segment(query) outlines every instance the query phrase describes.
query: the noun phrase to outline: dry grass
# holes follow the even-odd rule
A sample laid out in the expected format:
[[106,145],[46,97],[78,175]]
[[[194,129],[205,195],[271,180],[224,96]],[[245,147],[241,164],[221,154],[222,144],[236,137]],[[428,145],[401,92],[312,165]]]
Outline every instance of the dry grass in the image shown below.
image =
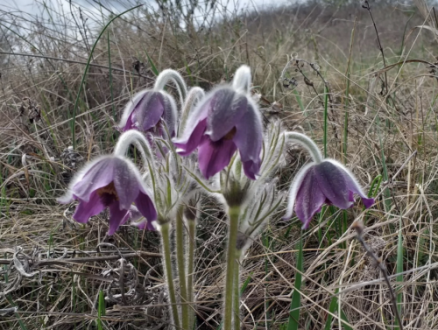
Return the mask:
[[[386,65],[399,64],[382,71],[384,66],[369,13],[356,4],[339,9],[314,4],[266,11],[260,14],[233,15],[220,21],[207,21],[197,31],[189,18],[182,28],[163,18],[161,11],[139,9],[114,21],[96,45],[85,84],[80,88],[81,79],[98,31],[109,21],[109,13],[101,7],[102,16],[84,7],[74,15],[41,5],[43,18],[2,8],[1,36],[0,125],[0,329],[165,329],[167,320],[158,235],[126,227],[112,237],[106,236],[106,215],[95,217],[87,227],[71,222],[71,211],[57,205],[54,199],[63,192],[69,178],[84,161],[111,150],[118,133],[113,130],[125,103],[134,92],[153,84],[155,66],[159,70],[171,67],[180,71],[190,84],[210,88],[213,84],[230,79],[230,73],[242,63],[248,63],[253,69],[255,90],[262,94],[261,107],[267,121],[279,116],[286,127],[307,131],[322,147],[324,102],[323,83],[309,63],[317,63],[330,89],[327,154],[345,162],[368,189],[378,175],[382,176],[376,205],[366,213],[358,206],[345,213],[327,208],[319,225],[316,219],[309,230],[301,233],[298,219],[290,223],[278,219],[271,222],[260,239],[254,242],[243,264],[242,281],[250,278],[242,298],[242,319],[247,329],[280,329],[287,321],[296,271],[297,242],[302,234],[304,245],[304,267],[301,304],[300,329],[324,329],[333,297],[337,297],[338,307],[332,311],[334,321],[329,329],[340,329],[339,317],[342,313],[352,329],[388,329],[395,323],[387,288],[379,270],[362,248],[349,226],[357,219],[366,224],[364,239],[386,266],[396,293],[400,297],[404,329],[434,329],[438,327],[436,286],[438,262],[436,244],[438,147],[436,103],[437,83],[436,71],[427,62],[433,63],[436,41],[429,30],[414,28],[420,25],[435,26],[414,8],[390,5],[372,9],[385,55]],[[199,329],[216,329],[219,324],[223,279],[223,249],[225,245],[226,227],[223,214],[218,211],[199,222],[196,281]],[[306,160],[304,154],[292,148],[287,166],[278,174],[287,178]],[[288,79],[297,82],[296,88],[287,88],[279,79],[283,68],[294,52],[300,58],[298,71],[292,65],[287,74]],[[403,276],[396,279],[399,232],[403,246]],[[73,143],[70,123],[79,89],[81,93],[78,105]],[[105,315],[99,314],[99,291],[107,298]],[[216,207],[207,203],[203,207],[205,214]],[[217,5],[215,15],[220,18],[223,8]],[[3,310],[17,305],[16,313]],[[130,294],[120,296],[121,288]],[[75,143],[75,151],[66,149]],[[416,156],[405,162],[416,151]]]

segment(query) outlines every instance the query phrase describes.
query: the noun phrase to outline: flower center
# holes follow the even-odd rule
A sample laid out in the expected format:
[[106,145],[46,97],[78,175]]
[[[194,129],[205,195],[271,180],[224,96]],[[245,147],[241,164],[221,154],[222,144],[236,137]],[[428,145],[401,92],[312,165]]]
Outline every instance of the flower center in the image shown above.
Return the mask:
[[236,127],[234,127],[222,138],[225,140],[232,140],[236,133]]
[[107,186],[100,188],[96,190],[97,193],[101,199],[102,203],[106,206],[110,205],[112,203],[119,200],[116,189],[115,190],[114,182],[110,182]]

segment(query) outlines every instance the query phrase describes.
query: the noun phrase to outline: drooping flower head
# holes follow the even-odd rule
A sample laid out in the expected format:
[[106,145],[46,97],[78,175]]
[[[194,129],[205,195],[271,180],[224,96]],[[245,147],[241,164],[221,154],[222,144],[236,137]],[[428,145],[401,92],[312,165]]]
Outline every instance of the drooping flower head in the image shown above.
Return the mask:
[[[145,226],[149,229],[153,229],[152,223],[157,217],[157,213],[148,191],[142,180],[140,173],[132,162],[122,157],[112,155],[108,155],[96,159],[85,166],[83,170],[76,175],[70,184],[68,192],[57,201],[64,204],[75,200],[80,201],[73,216],[75,220],[81,223],[86,223],[90,217],[98,214],[108,207],[110,214],[108,235],[113,235],[120,225],[134,218],[138,219],[138,212],[147,219]],[[135,203],[135,207],[131,204]]]
[[[360,196],[365,207],[368,208],[374,204],[374,198],[368,198],[352,173],[348,170],[340,163],[331,159],[323,159],[314,142],[304,135],[299,133],[286,133],[290,140],[294,140],[307,147],[308,151],[312,154],[313,162],[303,167],[296,175],[291,185],[288,202],[287,211],[285,217],[287,219],[292,217],[294,211],[303,224],[303,228],[307,229],[314,215],[319,212],[324,204],[337,206],[342,209],[349,209],[354,203],[354,193]],[[309,147],[309,143],[314,144]]]
[[209,178],[219,172],[228,165],[235,152],[239,151],[245,174],[250,178],[254,180],[259,171],[261,163],[260,154],[262,146],[262,123],[257,106],[248,93],[250,82],[250,72],[248,67],[242,66],[236,73],[232,86],[222,86],[209,93],[190,114],[181,137],[173,141],[180,155],[187,156],[198,148],[198,155],[199,167],[204,177]]
[[176,132],[177,118],[177,107],[175,101],[172,96],[163,90],[168,81],[175,81],[182,100],[186,94],[186,86],[181,76],[175,70],[164,70],[159,76],[158,76],[153,89],[148,89],[138,92],[126,106],[119,124],[119,130],[124,132],[133,128],[145,133],[152,133],[155,135],[163,136],[165,131],[162,126],[163,122],[167,126],[170,136],[174,136]]

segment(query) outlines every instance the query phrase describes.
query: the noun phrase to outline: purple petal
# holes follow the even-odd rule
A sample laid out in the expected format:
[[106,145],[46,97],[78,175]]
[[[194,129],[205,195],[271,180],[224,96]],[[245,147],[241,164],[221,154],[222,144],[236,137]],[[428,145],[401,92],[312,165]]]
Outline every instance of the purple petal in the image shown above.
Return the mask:
[[315,163],[310,163],[308,164],[303,166],[296,174],[292,181],[291,186],[289,192],[288,200],[287,204],[286,213],[283,218],[284,220],[289,219],[291,218],[293,214],[296,201],[296,198],[303,181],[308,173],[309,170],[314,166],[315,166]]
[[[176,131],[178,114],[177,113],[177,107],[175,102],[172,96],[168,94],[163,91],[159,91],[163,96],[164,111],[162,117],[167,126],[170,136],[172,137],[174,136]],[[160,135],[163,136],[163,134]]]
[[103,211],[105,207],[100,200],[99,195],[94,191],[90,196],[89,201],[80,200],[73,217],[77,222],[83,223],[87,223],[90,217],[98,214]]
[[109,228],[108,235],[113,235],[117,230],[124,219],[127,215],[128,211],[127,209],[120,209],[120,206],[118,202],[113,202],[109,207],[110,211]]
[[124,225],[125,224],[129,221],[129,222],[133,221],[137,221],[141,218],[143,217],[136,207],[135,206],[131,206],[129,210],[124,217],[120,223],[120,225]]
[[351,207],[353,203],[350,199],[350,190],[347,184],[345,175],[344,175],[343,171],[339,169],[339,167],[327,161],[322,162],[314,167],[314,174],[318,181],[320,189],[327,199],[334,205],[342,209],[347,209]]
[[126,123],[121,130],[123,132],[127,131],[131,129],[135,129],[136,128],[135,123],[135,113],[133,110],[130,115],[128,117]]
[[182,156],[186,156],[190,154],[198,147],[202,140],[206,127],[207,123],[207,119],[203,119],[203,120],[199,122],[185,142],[178,142],[182,140],[174,140],[174,145],[178,148],[177,152]]
[[134,95],[131,100],[127,103],[123,111],[123,114],[120,122],[118,128],[122,132],[135,128],[135,111],[134,111],[137,105],[145,96],[146,95],[152,91],[149,90],[142,90]]
[[[361,194],[362,193],[353,188],[349,188],[350,197],[349,198],[350,201],[354,202],[354,193],[358,194],[360,196],[363,203],[366,209],[370,207],[375,203],[375,199],[373,198],[368,198],[368,197]],[[347,186],[351,187],[348,184],[348,179],[347,181]]]
[[248,101],[246,96],[235,92],[233,89],[227,88],[221,88],[215,92],[210,100],[209,108],[209,113],[207,121],[207,130],[206,134],[209,135],[212,141],[218,141],[230,132],[236,125],[247,111]]
[[139,211],[147,220],[149,222],[155,221],[157,218],[157,212],[155,207],[154,204],[151,199],[145,192],[141,191],[140,192],[138,196],[135,200],[135,204]]
[[140,183],[133,169],[128,164],[124,159],[116,158],[114,169],[114,175],[113,180],[114,184],[120,204],[120,207],[123,209],[128,210],[135,199],[138,196]]
[[212,93],[199,102],[199,103],[193,111],[191,111],[187,119],[183,133],[181,137],[173,140],[174,144],[178,148],[177,152],[181,155],[186,156],[195,150],[201,142],[202,137],[204,134],[207,127],[207,118],[210,112],[211,106],[211,102],[214,102],[214,93]]
[[369,208],[375,203],[375,199],[373,198],[362,198],[364,197],[361,198],[363,203],[365,207],[365,208]]
[[260,155],[263,141],[263,128],[260,116],[255,107],[251,104],[249,104],[247,111],[240,121],[237,122],[236,127],[236,133],[233,139],[239,151],[244,168],[245,174],[250,178],[254,180],[260,169],[261,161]]
[[135,122],[138,129],[145,132],[156,126],[161,119],[163,115],[164,111],[164,104],[163,95],[158,92],[150,92],[145,95],[136,106],[134,110],[135,114]]
[[343,174],[347,189],[348,189],[351,194],[349,197],[349,201],[354,202],[354,198],[353,194],[358,194],[361,198],[365,208],[371,207],[375,202],[374,198],[369,198],[363,191],[353,174],[349,171],[341,164],[336,161],[331,159],[327,159],[326,161],[334,166],[336,166],[339,171]]
[[153,222],[146,220],[145,221],[141,221],[143,222],[132,224],[134,225],[140,229],[142,230],[146,228],[147,230],[152,231],[156,231],[156,227],[154,226]]
[[303,180],[296,196],[295,209],[297,216],[303,223],[303,229],[307,229],[315,213],[319,212],[326,199],[326,198],[320,188],[320,184],[315,172],[317,167],[315,166],[310,168],[303,179]]
[[[136,206],[131,206],[129,210],[125,216],[120,224],[121,225],[122,225],[129,221],[131,225],[133,225],[139,228],[140,229],[145,229],[153,231],[157,230],[153,224],[153,222],[146,219],[145,220],[142,214],[141,214]],[[143,221],[139,221],[139,220],[143,218]]]
[[211,141],[209,137],[205,137],[202,143],[199,147],[198,153],[198,157],[199,167],[204,177],[208,179],[214,175],[219,172],[228,165],[233,155],[237,148],[232,140],[227,140],[223,139],[216,142]]
[[260,160],[256,162],[252,161],[253,160],[249,160],[245,162],[241,162],[243,163],[244,172],[247,177],[253,180],[256,180],[256,176],[259,172],[261,166],[261,162]]
[[106,186],[113,181],[113,179],[115,164],[117,158],[110,156],[106,156],[108,157],[101,158],[95,165],[91,167],[77,183],[73,185],[71,189],[73,194],[83,201],[88,201],[92,192],[96,191],[98,189]]

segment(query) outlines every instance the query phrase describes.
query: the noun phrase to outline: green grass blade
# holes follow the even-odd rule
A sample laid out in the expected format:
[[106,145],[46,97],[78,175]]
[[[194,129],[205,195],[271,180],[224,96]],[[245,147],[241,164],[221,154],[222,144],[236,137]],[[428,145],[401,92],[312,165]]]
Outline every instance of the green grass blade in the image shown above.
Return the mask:
[[102,30],[94,43],[90,52],[84,72],[79,87],[73,110],[71,121],[71,131],[73,148],[77,147],[76,146],[75,133],[75,127],[77,111],[78,106],[80,98],[81,92],[85,83],[85,82],[92,58],[98,42],[101,38],[106,30],[113,21],[125,14],[135,9],[140,7],[142,5],[138,5],[131,8],[117,15],[110,19],[110,21],[106,24]]
[[[380,132],[380,128],[379,130],[379,140],[381,151],[381,160],[383,172],[382,174],[383,178],[383,181],[388,181],[388,173],[387,169],[386,158],[384,152],[384,146]],[[391,208],[392,201],[391,200],[390,192],[388,188],[384,188],[386,189],[383,191],[384,199],[384,203],[385,211],[388,212]],[[377,126],[380,127],[380,120],[378,116],[377,115],[376,122]]]
[[328,102],[329,104],[328,95],[329,91],[326,84],[325,86],[324,84],[324,124],[323,137],[324,153],[324,157],[327,157],[327,134],[328,116]]
[[[250,274],[241,286],[240,289],[240,295],[242,295],[251,281],[253,273],[251,272]],[[221,324],[215,329],[217,330],[221,330],[223,328],[223,324],[221,321]]]
[[241,286],[240,291],[240,295],[242,295],[251,281],[252,279],[252,273],[253,275],[252,271],[250,274]]
[[110,32],[108,29],[107,34],[107,39],[108,45],[107,43],[108,55],[108,60],[109,78],[110,92],[111,96],[111,100],[112,112],[114,120],[117,121],[116,117],[114,101],[113,82],[112,70],[111,57],[110,35]]
[[157,76],[159,75],[159,71],[151,58],[147,52],[146,54],[147,58],[149,63],[151,67],[152,72]]
[[300,293],[302,281],[303,263],[303,239],[301,235],[298,247],[297,264],[297,268],[298,272],[295,275],[295,287],[294,291],[292,295],[292,299],[290,309],[289,319],[288,323],[287,330],[299,330],[299,320],[301,303],[301,299]]
[[[404,259],[403,254],[403,240],[402,231],[403,233],[402,227],[403,223],[402,222],[402,217],[400,217],[399,224],[398,234],[397,255],[397,262],[396,266],[397,274],[401,274],[403,271],[403,263]],[[402,289],[403,275],[397,275],[396,279],[396,282],[400,284],[396,287],[396,299],[397,307],[399,315],[402,315],[401,306],[402,308],[403,298],[403,293]],[[397,327],[393,328],[399,330],[400,326],[396,320]]]
[[350,40],[349,50],[349,54],[346,71],[346,83],[345,98],[345,102],[344,104],[345,110],[343,140],[343,147],[344,163],[346,163],[348,142],[348,131],[349,113],[348,108],[349,104],[350,84],[351,63],[352,55],[352,51],[354,40],[356,24],[356,20],[355,23],[351,33]]
[[301,98],[298,92],[294,89],[293,91],[295,95],[296,100],[300,108],[303,113],[303,115],[306,115],[305,109]]
[[102,330],[104,329],[103,325],[102,316],[105,316],[105,306],[104,293],[101,289],[99,292],[98,303],[98,315],[97,324],[98,330]]
[[[15,315],[20,326],[21,330],[27,330],[27,328],[25,324],[22,320],[19,314],[17,313],[13,314]],[[10,306],[16,307],[17,306],[12,299],[10,295],[7,295],[6,298]]]
[[[333,314],[338,310],[338,300],[337,296],[333,296],[329,306],[329,312]],[[345,330],[354,330],[347,324],[349,324],[348,320],[344,312],[341,309],[341,317],[343,328]],[[324,329],[325,330],[330,330],[331,328],[333,317],[331,314],[328,314]],[[339,290],[340,289],[336,289],[335,294],[337,294]]]

